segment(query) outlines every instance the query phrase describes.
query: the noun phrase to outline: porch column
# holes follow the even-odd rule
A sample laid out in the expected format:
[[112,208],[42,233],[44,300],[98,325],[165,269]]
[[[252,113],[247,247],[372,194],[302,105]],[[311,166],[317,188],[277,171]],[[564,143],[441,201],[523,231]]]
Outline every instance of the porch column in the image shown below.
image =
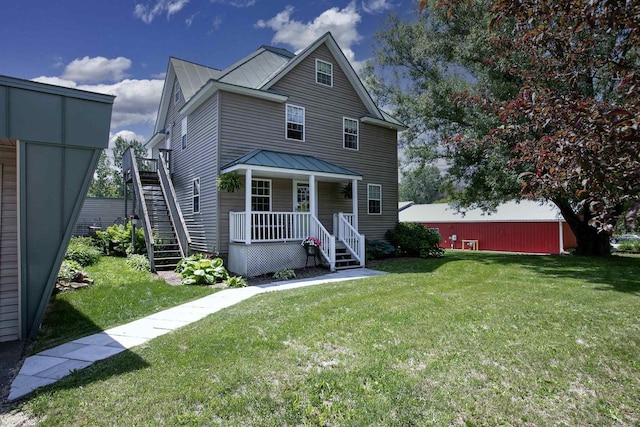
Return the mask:
[[251,201],[252,179],[252,170],[247,168],[245,175],[245,226],[245,243],[247,244],[251,243],[251,215],[252,217],[251,208]]
[[353,227],[357,230],[359,230],[358,225],[358,190],[357,186],[358,180],[354,179],[352,179],[352,201]]
[[317,211],[316,198],[316,186],[315,175],[310,175],[309,178],[309,210],[312,216],[317,218],[318,215]]

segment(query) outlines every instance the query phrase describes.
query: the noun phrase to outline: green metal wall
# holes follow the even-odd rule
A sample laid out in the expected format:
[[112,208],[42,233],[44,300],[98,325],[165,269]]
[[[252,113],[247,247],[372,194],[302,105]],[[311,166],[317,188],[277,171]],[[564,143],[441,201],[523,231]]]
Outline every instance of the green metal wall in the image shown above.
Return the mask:
[[108,143],[113,97],[109,96],[0,76],[0,137],[17,140],[18,174],[20,277],[20,298],[21,338],[35,338],[54,287],[56,277],[98,160],[101,149],[106,148]]

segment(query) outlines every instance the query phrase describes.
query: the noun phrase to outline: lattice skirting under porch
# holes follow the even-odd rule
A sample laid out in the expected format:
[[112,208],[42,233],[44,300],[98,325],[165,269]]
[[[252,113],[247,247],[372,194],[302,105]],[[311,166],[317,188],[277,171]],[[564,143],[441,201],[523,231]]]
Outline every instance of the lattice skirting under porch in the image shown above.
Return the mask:
[[[282,269],[289,269],[304,268],[307,260],[305,248],[298,242],[282,243],[284,242],[276,242],[274,243],[253,243],[249,245],[234,243],[230,243],[229,250],[228,270],[234,273],[247,277],[253,277],[278,271]],[[309,260],[309,266],[314,261]],[[320,255],[317,260],[320,262]]]

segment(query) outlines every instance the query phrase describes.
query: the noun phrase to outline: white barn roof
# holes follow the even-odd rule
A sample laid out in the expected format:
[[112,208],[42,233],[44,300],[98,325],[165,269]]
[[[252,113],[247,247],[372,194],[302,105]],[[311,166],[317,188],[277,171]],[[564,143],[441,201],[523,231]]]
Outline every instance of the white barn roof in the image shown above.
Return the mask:
[[496,212],[487,213],[479,209],[473,209],[457,212],[456,208],[448,204],[431,204],[413,205],[399,212],[399,221],[406,222],[439,223],[462,222],[555,222],[563,220],[559,210],[556,206],[550,203],[544,203],[533,201],[522,201],[518,202],[508,202],[498,206]]

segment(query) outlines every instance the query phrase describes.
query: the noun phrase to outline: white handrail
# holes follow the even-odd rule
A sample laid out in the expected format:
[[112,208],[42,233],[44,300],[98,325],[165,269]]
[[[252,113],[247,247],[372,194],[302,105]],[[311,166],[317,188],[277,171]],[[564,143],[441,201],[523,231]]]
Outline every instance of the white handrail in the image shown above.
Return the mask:
[[358,232],[353,226],[351,222],[353,218],[339,212],[338,217],[338,232],[339,240],[344,243],[347,248],[356,258],[359,262],[361,266],[365,265],[366,258],[365,239],[364,235],[358,233]]
[[336,254],[335,245],[335,236],[331,235],[315,216],[311,216],[311,236],[319,239],[321,243],[320,248],[320,252],[330,265],[330,271],[335,271],[335,264]]

